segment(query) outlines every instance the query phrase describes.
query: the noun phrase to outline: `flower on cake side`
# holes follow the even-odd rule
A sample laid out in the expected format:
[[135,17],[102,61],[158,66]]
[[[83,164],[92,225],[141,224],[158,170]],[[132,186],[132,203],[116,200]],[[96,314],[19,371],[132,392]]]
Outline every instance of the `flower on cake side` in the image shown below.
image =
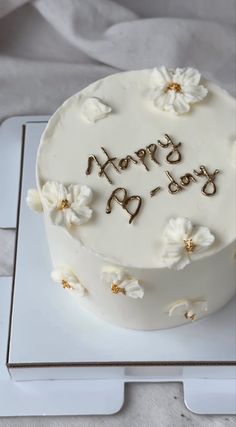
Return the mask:
[[196,69],[188,67],[189,68],[177,68],[174,70],[168,69],[164,66],[153,70],[153,79],[156,86],[153,93],[153,100],[156,107],[161,110],[178,114],[183,114],[189,112],[191,104],[198,102],[204,99],[208,92],[207,88],[200,84],[201,74]]
[[84,119],[90,123],[93,123],[104,118],[109,114],[111,113],[112,109],[112,108],[103,102],[103,101],[96,97],[91,97],[86,99],[82,105],[81,110],[81,115]]
[[188,320],[194,321],[195,320],[202,314],[208,311],[208,306],[207,301],[203,299],[201,300],[194,300],[180,299],[182,300],[178,300],[171,304],[168,308],[168,315],[171,316],[183,316]]
[[64,289],[65,289],[80,296],[84,296],[86,290],[85,288],[80,282],[76,275],[68,268],[66,267],[62,267],[64,268],[59,268],[52,271],[51,273],[51,277],[53,281],[62,285]]
[[44,208],[48,213],[52,223],[61,226],[65,226],[69,229],[73,225],[78,226],[85,223],[91,219],[92,213],[92,209],[88,206],[92,199],[92,192],[90,188],[84,185],[75,184],[67,187],[60,183],[52,181],[47,181],[42,188],[42,201]]
[[112,293],[119,294],[119,293],[134,299],[143,298],[144,294],[144,291],[138,280],[136,278],[132,277],[125,271],[119,268],[112,266],[105,266],[102,270],[102,278],[103,282],[111,288]]
[[214,243],[215,239],[207,227],[201,226],[193,226],[192,222],[187,218],[171,218],[165,228],[163,234],[164,248],[163,255],[163,259],[167,267],[180,270],[187,266],[192,260],[195,254],[204,251]]
[[29,208],[35,212],[41,213],[43,211],[43,207],[40,196],[39,191],[36,189],[29,189],[27,192],[26,202]]

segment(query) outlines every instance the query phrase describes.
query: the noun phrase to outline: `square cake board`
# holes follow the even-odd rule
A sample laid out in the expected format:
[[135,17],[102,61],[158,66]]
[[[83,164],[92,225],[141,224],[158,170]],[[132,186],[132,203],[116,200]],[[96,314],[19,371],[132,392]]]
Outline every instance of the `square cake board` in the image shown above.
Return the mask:
[[[50,282],[50,261],[42,217],[31,212],[25,204],[25,196],[28,188],[35,187],[35,159],[40,137],[48,118],[44,117],[21,117],[7,120],[1,128],[0,141],[0,200],[6,200],[0,214],[0,226],[4,228],[15,227],[18,217],[18,232],[13,285],[9,277],[0,281],[0,316],[0,338],[1,342],[0,369],[0,415],[37,415],[44,414],[53,415],[105,413],[114,413],[122,406],[125,381],[181,381],[184,385],[185,403],[190,410],[199,413],[224,413],[231,414],[236,413],[236,351],[235,300],[222,310],[208,318],[190,325],[163,331],[144,332],[127,330],[111,325],[80,309],[76,299]],[[17,204],[19,184],[21,196],[17,215]],[[10,177],[10,184],[6,183],[6,176]],[[6,185],[9,190],[6,197]]]

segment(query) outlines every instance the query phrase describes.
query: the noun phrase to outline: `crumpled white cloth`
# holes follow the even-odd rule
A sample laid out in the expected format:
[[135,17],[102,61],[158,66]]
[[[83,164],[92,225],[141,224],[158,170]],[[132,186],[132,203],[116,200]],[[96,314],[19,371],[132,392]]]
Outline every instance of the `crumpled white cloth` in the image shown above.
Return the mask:
[[[167,0],[163,1],[149,0],[36,0],[32,1],[22,0],[0,0],[0,122],[9,116],[25,114],[50,114],[69,96],[97,79],[120,70],[136,69],[164,65],[172,67],[181,66],[193,66],[199,69],[205,76],[214,80],[235,95],[236,55],[236,39],[234,30],[236,6],[235,0],[227,0],[227,4],[221,0]],[[0,233],[0,275],[11,274],[13,242],[12,232]]]
[[64,99],[95,80],[116,71],[158,66],[164,64],[168,66],[193,66],[201,70],[204,75],[216,81],[231,92],[235,94],[235,77],[236,69],[235,52],[236,48],[234,27],[235,7],[235,0],[227,0],[227,4],[220,0],[169,0],[156,2],[155,0],[118,0],[38,0],[34,1],[18,0],[0,0],[0,120],[13,115],[25,114],[52,113]]

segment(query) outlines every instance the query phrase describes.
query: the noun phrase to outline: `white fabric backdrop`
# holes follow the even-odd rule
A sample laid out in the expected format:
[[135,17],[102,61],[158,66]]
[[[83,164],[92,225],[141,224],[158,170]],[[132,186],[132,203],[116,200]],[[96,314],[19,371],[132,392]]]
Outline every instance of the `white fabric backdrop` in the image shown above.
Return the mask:
[[[235,35],[236,9],[235,0],[102,0],[0,0],[0,122],[9,116],[25,114],[51,114],[66,98],[95,80],[116,71],[158,66],[164,64],[170,66],[193,66],[201,70],[204,75],[216,81],[232,93],[236,94],[235,82],[236,68],[236,39]],[[180,388],[174,385],[169,387],[170,397],[165,396],[162,401],[160,397],[162,388],[164,394],[168,389],[167,385],[156,386],[159,401],[155,401],[153,385],[137,385],[129,388],[131,394],[133,390],[142,390],[148,392],[150,397],[145,414],[140,413],[138,400],[131,420],[125,407],[123,419],[112,418],[107,425],[154,426],[216,425],[234,425],[233,418],[205,418],[202,425],[200,419],[190,414],[188,419],[180,416],[181,404],[175,404],[176,421],[170,407],[173,393],[180,394]],[[10,275],[12,270],[12,256],[14,237],[14,231],[0,230],[0,275]],[[77,421],[70,425],[95,425],[95,417],[89,424]],[[59,425],[69,426],[69,422],[58,421]],[[160,415],[160,424],[155,417],[155,413]],[[46,425],[46,421],[39,421],[40,425]],[[142,399],[137,394],[132,399]],[[21,425],[33,425],[33,420],[28,424]],[[165,406],[160,408],[160,402]],[[7,425],[0,422],[0,426]]]

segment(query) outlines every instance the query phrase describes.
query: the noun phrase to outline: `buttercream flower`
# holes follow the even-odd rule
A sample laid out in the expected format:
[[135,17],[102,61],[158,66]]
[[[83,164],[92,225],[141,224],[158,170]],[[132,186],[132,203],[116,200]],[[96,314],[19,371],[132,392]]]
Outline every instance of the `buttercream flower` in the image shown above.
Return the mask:
[[183,300],[178,300],[173,303],[169,306],[168,312],[169,316],[184,316],[186,319],[194,321],[195,320],[202,314],[208,311],[208,303],[204,300],[195,300],[193,301],[185,299],[181,299]]
[[39,213],[43,211],[43,208],[41,200],[40,195],[37,189],[29,189],[27,193],[26,202],[29,208],[33,210],[34,211]]
[[170,268],[174,268],[178,270],[182,269],[190,263],[195,254],[203,251],[213,244],[215,237],[211,233],[207,227],[201,226],[193,226],[192,222],[187,218],[171,218],[164,230],[163,235],[164,244],[163,259],[166,265]]
[[102,278],[105,283],[110,286],[112,293],[116,294],[120,293],[134,299],[143,298],[144,294],[144,291],[137,279],[132,277],[126,272],[121,269],[112,266],[108,266],[103,268],[102,274]]
[[201,74],[196,69],[188,67],[189,68],[177,68],[174,70],[170,70],[163,66],[160,68],[156,68],[153,74],[154,82],[156,85],[153,96],[154,105],[159,109],[170,112],[173,112],[177,114],[182,114],[188,112],[190,109],[190,105],[202,100],[207,95],[208,91],[203,85],[200,85]]
[[96,97],[90,97],[85,100],[81,108],[81,114],[84,119],[90,123],[95,122],[104,118],[112,111],[111,107],[104,103],[103,101]]
[[89,221],[92,215],[92,210],[88,206],[92,198],[92,193],[91,189],[84,185],[71,185],[67,187],[60,183],[51,181],[47,181],[44,185],[42,189],[43,203],[44,207],[48,212],[52,222],[57,225],[69,227],[73,224],[78,226]]
[[84,287],[76,276],[69,268],[65,267],[62,268],[53,270],[51,273],[51,278],[57,283],[62,284],[63,288],[74,293],[74,292],[80,296],[84,296],[85,292],[85,288]]

